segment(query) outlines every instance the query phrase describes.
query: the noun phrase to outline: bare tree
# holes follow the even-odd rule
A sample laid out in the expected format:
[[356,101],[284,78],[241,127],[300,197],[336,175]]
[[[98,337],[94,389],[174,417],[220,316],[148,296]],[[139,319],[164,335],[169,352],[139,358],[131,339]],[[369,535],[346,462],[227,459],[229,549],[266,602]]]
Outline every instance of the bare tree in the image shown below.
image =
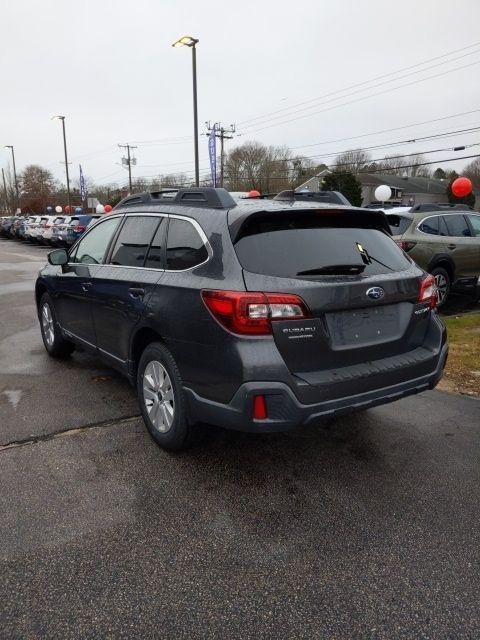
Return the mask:
[[20,190],[20,195],[23,211],[32,213],[45,211],[47,205],[54,197],[56,191],[58,186],[51,172],[38,165],[27,165],[19,176]]
[[393,174],[411,177],[431,177],[431,169],[427,166],[418,166],[427,161],[426,158],[421,154],[415,154],[413,155],[404,156],[400,155],[388,156],[382,161],[378,162],[378,170],[388,174]]
[[462,175],[466,176],[471,180],[475,187],[480,188],[480,158],[476,158],[476,159],[469,163],[464,169]]
[[295,172],[299,170],[298,158],[293,160],[289,149],[283,146],[279,147],[273,146],[268,147],[257,142],[249,142],[233,149],[226,157],[226,184],[231,191],[247,191],[255,189],[263,193],[276,192],[283,189],[290,188],[295,178]]
[[340,154],[335,159],[334,168],[340,171],[342,170],[357,173],[365,170],[371,159],[369,153],[364,150],[359,148],[359,149],[350,150]]

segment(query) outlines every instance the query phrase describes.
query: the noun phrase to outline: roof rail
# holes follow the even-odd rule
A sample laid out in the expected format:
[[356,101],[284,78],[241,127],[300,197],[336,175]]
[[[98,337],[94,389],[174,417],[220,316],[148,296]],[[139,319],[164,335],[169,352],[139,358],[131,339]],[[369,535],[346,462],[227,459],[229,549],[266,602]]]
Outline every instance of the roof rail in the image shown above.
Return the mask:
[[193,187],[191,188],[167,189],[151,192],[146,192],[135,194],[128,196],[119,202],[114,208],[117,209],[143,204],[149,204],[162,202],[171,205],[206,208],[225,209],[229,209],[236,206],[236,203],[228,191],[222,188],[204,187]]
[[415,212],[443,211],[453,210],[468,211],[472,208],[465,204],[458,204],[436,203],[432,203],[430,204],[419,204],[412,207],[410,211]]

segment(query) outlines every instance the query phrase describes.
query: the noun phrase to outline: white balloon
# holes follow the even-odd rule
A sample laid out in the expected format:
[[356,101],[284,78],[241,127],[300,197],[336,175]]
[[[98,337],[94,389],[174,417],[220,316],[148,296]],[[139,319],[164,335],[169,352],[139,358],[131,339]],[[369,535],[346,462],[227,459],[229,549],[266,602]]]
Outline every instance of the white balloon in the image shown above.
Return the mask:
[[55,207],[55,211],[58,213],[61,213],[62,211],[62,207],[58,205]]
[[104,205],[100,204],[99,203],[96,207],[96,213],[101,214],[103,214],[105,211]]
[[375,190],[375,197],[377,201],[384,202],[390,199],[392,194],[391,188],[387,185],[379,185]]

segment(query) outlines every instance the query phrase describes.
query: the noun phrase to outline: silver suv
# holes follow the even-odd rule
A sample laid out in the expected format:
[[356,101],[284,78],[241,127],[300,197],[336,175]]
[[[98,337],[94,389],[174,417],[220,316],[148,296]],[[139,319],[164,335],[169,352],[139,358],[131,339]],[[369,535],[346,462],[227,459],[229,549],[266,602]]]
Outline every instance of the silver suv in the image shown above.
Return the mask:
[[451,290],[477,294],[480,283],[480,214],[463,205],[450,206],[446,205],[419,205],[406,212],[396,213],[386,213],[391,232],[396,242],[417,264],[435,277],[437,288],[437,307],[443,306]]

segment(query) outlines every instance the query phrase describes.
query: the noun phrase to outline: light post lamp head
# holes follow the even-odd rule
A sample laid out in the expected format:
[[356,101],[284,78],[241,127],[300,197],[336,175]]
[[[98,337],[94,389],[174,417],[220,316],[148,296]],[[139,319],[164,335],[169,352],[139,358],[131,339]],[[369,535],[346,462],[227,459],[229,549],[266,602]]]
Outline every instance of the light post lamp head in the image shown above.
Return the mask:
[[190,36],[183,36],[173,43],[172,46],[173,47],[177,48],[182,46],[193,47],[199,42],[199,40]]
[[53,115],[51,118],[51,120],[64,120],[65,118],[65,116],[63,115]]

